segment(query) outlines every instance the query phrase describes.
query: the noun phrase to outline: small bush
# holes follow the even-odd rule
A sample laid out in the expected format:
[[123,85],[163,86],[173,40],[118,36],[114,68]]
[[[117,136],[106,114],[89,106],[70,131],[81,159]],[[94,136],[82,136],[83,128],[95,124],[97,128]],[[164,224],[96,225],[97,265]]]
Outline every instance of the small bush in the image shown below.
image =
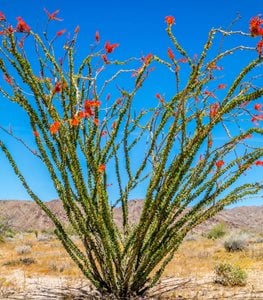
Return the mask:
[[20,258],[20,260],[19,260],[21,264],[26,265],[30,265],[36,263],[35,259],[30,257],[26,257],[24,258]]
[[247,273],[242,269],[238,266],[236,266],[226,263],[221,263],[217,265],[216,264],[215,271],[216,275],[215,282],[221,284],[225,286],[242,286],[246,285],[247,275]]
[[12,266],[10,267],[21,265],[21,264],[25,265],[29,265],[35,263],[36,263],[35,259],[31,257],[26,257],[22,258],[14,260],[7,261],[2,264],[4,266]]
[[227,239],[224,243],[224,245],[225,249],[229,252],[242,251],[246,249],[248,245],[248,241],[246,236],[244,235],[240,235],[238,236],[232,236]]
[[224,223],[220,223],[216,225],[208,232],[207,237],[207,238],[212,239],[217,239],[222,237],[227,233],[226,226]]
[[16,251],[18,255],[28,254],[31,253],[32,249],[31,246],[27,245],[22,245],[17,247],[16,246]]

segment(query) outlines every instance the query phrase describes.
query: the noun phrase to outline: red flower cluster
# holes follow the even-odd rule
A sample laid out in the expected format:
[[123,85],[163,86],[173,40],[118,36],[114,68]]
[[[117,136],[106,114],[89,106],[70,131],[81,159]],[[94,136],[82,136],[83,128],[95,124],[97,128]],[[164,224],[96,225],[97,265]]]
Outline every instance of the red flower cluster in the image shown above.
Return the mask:
[[62,21],[62,19],[56,17],[59,12],[59,10],[57,10],[52,13],[49,12],[44,8],[45,13],[48,15],[48,20]]
[[258,159],[255,163],[256,166],[263,166],[263,161],[259,160]]
[[262,55],[263,45],[263,39],[259,41],[256,47],[256,49],[260,57]]
[[144,57],[142,59],[145,65],[148,66],[152,60],[153,59],[153,55],[150,53],[148,54]]
[[120,45],[117,43],[111,44],[107,41],[104,46],[106,53],[112,53],[114,49],[118,47]]
[[217,168],[221,168],[224,164],[224,161],[222,160],[220,160],[216,162],[216,166]]
[[61,123],[59,121],[55,121],[50,127],[50,129],[49,129],[51,134],[53,135],[57,133],[60,127]]
[[257,53],[258,51],[259,56],[262,56],[263,48],[263,29],[261,25],[263,24],[263,19],[258,16],[251,18],[249,25],[249,29],[251,34],[253,37],[257,36],[261,36],[262,39],[259,41],[256,47]]
[[104,173],[104,172],[106,168],[107,167],[103,164],[101,164],[100,166],[99,164],[98,171],[100,173]]
[[253,37],[256,36],[263,36],[263,28],[261,26],[263,23],[263,19],[262,19],[258,16],[251,18],[249,25],[249,29],[251,34]]
[[172,16],[166,16],[165,18],[165,22],[166,22],[168,26],[174,25],[175,23],[175,18]]
[[173,52],[169,47],[167,51],[168,57],[172,60],[176,59],[175,58],[175,56]]
[[95,36],[96,43],[97,42],[101,41],[100,40],[100,36],[99,31],[96,31]]
[[219,104],[217,103],[213,103],[215,104],[211,104],[210,107],[210,118],[213,119],[217,114],[219,108]]
[[30,28],[21,17],[17,17],[17,19],[18,23],[16,28],[17,32],[21,32],[26,33],[30,32]]
[[5,21],[6,19],[4,14],[0,11],[0,21]]

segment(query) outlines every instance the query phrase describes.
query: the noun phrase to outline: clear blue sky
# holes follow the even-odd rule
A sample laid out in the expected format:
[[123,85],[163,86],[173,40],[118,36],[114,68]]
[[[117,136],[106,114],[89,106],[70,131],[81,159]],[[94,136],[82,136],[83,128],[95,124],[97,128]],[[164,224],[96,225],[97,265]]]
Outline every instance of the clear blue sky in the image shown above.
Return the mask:
[[[262,0],[246,0],[232,1],[228,0],[202,1],[189,0],[185,1],[172,0],[132,1],[110,1],[100,0],[96,1],[80,0],[71,1],[67,0],[26,0],[22,1],[14,0],[1,0],[0,10],[5,14],[10,23],[16,24],[16,17],[21,16],[30,26],[33,30],[40,31],[45,27],[46,15],[42,9],[46,8],[50,12],[60,9],[58,17],[62,18],[64,22],[54,22],[54,31],[65,29],[72,32],[76,26],[80,25],[78,53],[82,55],[88,53],[90,44],[94,39],[95,30],[99,30],[102,40],[107,40],[121,44],[118,53],[119,57],[140,56],[150,52],[162,55],[166,53],[169,43],[165,31],[164,16],[173,15],[176,20],[175,31],[178,38],[189,52],[197,53],[206,39],[208,31],[213,27],[227,27],[239,12],[242,18],[236,27],[248,33],[248,24],[251,17],[263,13]],[[26,153],[10,139],[6,138],[10,146],[15,145],[15,154],[38,195],[44,200],[50,200],[58,197],[52,187],[46,170],[30,158],[30,154]],[[0,153],[0,199],[29,199],[27,194],[16,178],[2,153]],[[12,125],[16,135],[28,139],[32,133],[24,125],[23,116],[12,107],[0,101],[0,123],[5,126]],[[262,204],[262,198],[240,203],[241,204]],[[0,135],[5,134],[0,131]]]

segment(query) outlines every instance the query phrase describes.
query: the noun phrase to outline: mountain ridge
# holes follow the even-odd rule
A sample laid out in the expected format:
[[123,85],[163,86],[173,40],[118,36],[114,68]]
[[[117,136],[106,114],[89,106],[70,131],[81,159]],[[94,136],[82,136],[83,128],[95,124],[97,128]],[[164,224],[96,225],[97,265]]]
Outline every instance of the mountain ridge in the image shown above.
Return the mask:
[[[49,230],[54,227],[51,221],[43,211],[38,206],[34,201],[26,200],[0,200],[0,217],[3,217],[9,220],[9,222],[14,230],[22,231],[35,230]],[[199,225],[193,230],[199,232],[205,232],[218,223],[225,223],[228,227],[232,229],[252,231],[259,233],[263,233],[263,205],[259,206],[240,206],[222,210],[215,216],[211,218],[202,224]],[[139,199],[129,201],[129,217],[132,223],[136,223],[138,222],[143,205],[143,200]],[[44,203],[56,214],[56,215],[63,223],[67,223],[67,218],[60,200],[55,199]],[[114,218],[117,225],[121,225],[122,217],[121,208],[114,208]]]

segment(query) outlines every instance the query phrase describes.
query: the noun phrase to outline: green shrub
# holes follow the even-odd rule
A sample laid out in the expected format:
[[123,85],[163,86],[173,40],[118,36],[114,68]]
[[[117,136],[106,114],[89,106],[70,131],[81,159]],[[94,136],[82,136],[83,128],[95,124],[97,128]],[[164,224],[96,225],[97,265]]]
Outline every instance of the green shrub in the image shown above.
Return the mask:
[[238,266],[236,266],[226,263],[221,263],[217,265],[216,264],[215,271],[216,275],[215,282],[221,284],[225,286],[242,286],[246,285],[247,275],[247,273],[242,269]]
[[217,239],[223,237],[227,232],[226,225],[224,223],[220,223],[216,225],[208,232],[207,237],[207,238],[212,239]]
[[224,242],[224,246],[227,251],[229,252],[242,251],[246,249],[248,244],[248,241],[246,236],[244,235],[240,235],[236,236],[231,236]]

